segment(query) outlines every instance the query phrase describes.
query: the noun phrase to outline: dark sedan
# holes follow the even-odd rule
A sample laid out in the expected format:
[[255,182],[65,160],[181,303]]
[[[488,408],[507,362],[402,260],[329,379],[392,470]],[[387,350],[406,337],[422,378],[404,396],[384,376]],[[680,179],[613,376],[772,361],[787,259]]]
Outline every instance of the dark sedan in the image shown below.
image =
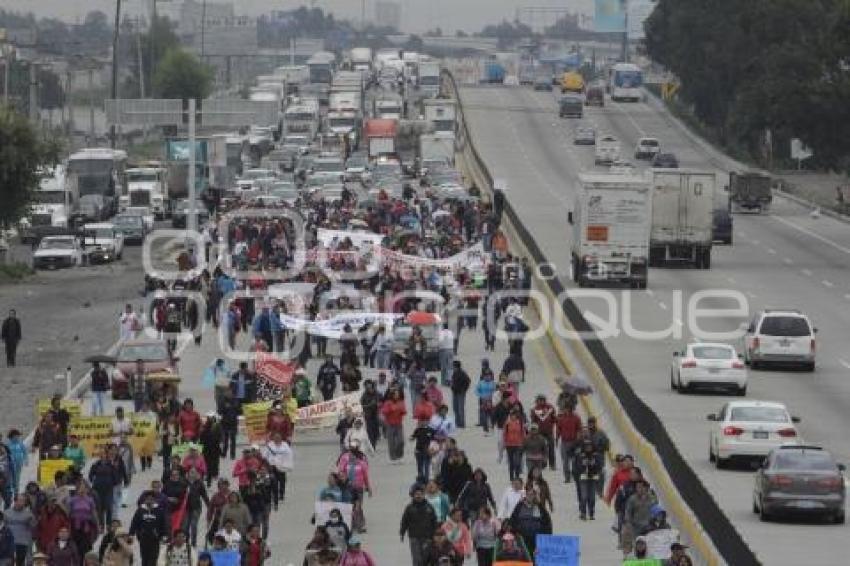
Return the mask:
[[679,168],[679,163],[677,157],[671,153],[659,153],[655,155],[652,161],[652,167],[659,168]]
[[762,522],[783,516],[815,515],[824,517],[842,525],[845,521],[845,502],[844,465],[836,463],[829,452],[817,446],[785,445],[771,451],[756,475],[753,496],[753,511],[760,515]]

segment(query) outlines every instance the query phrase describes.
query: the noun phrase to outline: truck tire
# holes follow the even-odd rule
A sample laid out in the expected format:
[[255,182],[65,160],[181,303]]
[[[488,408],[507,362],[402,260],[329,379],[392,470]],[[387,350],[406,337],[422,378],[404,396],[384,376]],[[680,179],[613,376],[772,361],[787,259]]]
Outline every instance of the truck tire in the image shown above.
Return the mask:
[[702,264],[702,269],[706,269],[706,270],[710,269],[711,265],[711,247],[702,250],[703,257]]
[[575,283],[579,282],[580,273],[579,260],[574,256],[572,259],[572,278]]

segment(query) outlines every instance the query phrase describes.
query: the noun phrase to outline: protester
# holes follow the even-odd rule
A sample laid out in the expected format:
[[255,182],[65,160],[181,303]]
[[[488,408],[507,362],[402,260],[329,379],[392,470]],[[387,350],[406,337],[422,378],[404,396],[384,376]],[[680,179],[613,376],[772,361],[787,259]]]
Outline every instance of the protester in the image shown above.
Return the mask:
[[4,342],[6,357],[6,366],[10,368],[16,366],[17,347],[22,339],[22,330],[20,321],[17,317],[16,311],[12,308],[0,327],[0,339]]

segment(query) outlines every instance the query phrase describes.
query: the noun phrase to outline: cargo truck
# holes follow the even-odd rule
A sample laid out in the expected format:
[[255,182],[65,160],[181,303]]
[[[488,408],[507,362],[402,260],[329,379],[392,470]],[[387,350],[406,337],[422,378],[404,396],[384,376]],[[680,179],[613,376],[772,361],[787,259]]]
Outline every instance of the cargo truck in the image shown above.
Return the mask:
[[440,66],[439,62],[433,61],[420,61],[418,68],[418,89],[427,97],[436,97],[440,91]]
[[504,66],[500,63],[496,61],[485,61],[482,70],[482,74],[479,81],[482,84],[503,84],[505,79],[506,72]]
[[70,221],[79,202],[79,193],[75,184],[65,182],[65,169],[60,165],[52,169],[43,172],[38,188],[33,193],[33,203],[30,208],[30,215],[20,221],[19,231],[21,240],[24,243],[38,242],[43,236],[66,233],[72,226]]
[[[165,145],[168,195],[173,209],[174,204],[177,200],[188,198],[189,194],[188,176],[189,170],[189,142],[185,139],[167,139]],[[195,192],[196,198],[201,199],[209,184],[208,147],[208,139],[200,138],[195,141]]]
[[716,178],[714,173],[677,169],[656,169],[649,172],[653,194],[652,223],[650,250],[650,266],[656,266],[674,263],[688,264],[698,269],[710,269],[711,251],[713,239],[713,216],[716,186]]
[[760,213],[768,211],[772,201],[771,178],[767,175],[756,172],[746,172],[742,173],[730,172],[728,189],[733,212],[751,212]]
[[398,132],[398,121],[389,119],[370,119],[365,122],[364,127],[364,135],[363,137],[367,144],[368,153],[371,160],[380,156],[392,155],[396,154],[396,143]]
[[583,94],[585,89],[585,83],[582,75],[574,71],[570,71],[562,74],[561,85],[561,89],[562,93],[570,93]]
[[368,72],[372,69],[372,49],[368,47],[353,47],[351,50],[349,55],[352,67],[354,71]]
[[418,153],[420,168],[427,167],[429,163],[439,163],[450,166],[454,165],[455,141],[454,133],[450,132],[433,132],[435,133],[421,134],[419,138],[419,148]]
[[624,283],[635,289],[646,288],[648,280],[648,262],[652,213],[652,202],[650,185],[646,177],[601,173],[584,173],[579,175],[579,185],[574,208],[568,215],[568,221],[572,228],[571,254],[573,280],[581,287],[597,284]]
[[154,164],[150,166],[128,169],[126,171],[128,186],[127,194],[119,196],[119,211],[123,211],[129,207],[148,207],[157,219],[161,219],[167,216],[169,210],[167,178],[167,170]]
[[452,99],[439,98],[439,99],[422,100],[422,105],[425,120],[428,121],[435,131],[441,131],[454,132],[456,125],[456,101]]

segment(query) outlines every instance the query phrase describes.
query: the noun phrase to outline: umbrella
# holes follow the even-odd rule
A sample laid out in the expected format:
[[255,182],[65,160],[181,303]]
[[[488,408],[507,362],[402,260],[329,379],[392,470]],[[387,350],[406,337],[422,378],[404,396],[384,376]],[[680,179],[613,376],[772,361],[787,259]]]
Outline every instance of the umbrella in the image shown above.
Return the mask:
[[561,382],[561,386],[564,392],[574,395],[587,395],[593,393],[593,388],[587,380],[578,376],[571,376],[566,378]]
[[430,325],[439,324],[441,320],[438,314],[420,311],[412,311],[407,315],[406,320],[407,323],[413,325]]
[[103,354],[97,354],[86,357],[83,362],[90,363],[102,363],[113,364],[117,362],[117,358],[116,357]]

